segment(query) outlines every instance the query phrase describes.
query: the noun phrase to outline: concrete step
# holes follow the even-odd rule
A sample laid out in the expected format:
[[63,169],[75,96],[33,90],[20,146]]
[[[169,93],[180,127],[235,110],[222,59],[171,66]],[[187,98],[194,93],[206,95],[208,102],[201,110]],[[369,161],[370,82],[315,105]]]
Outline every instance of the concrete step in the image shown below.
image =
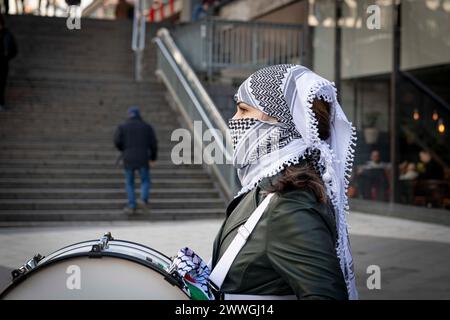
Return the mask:
[[[48,159],[68,160],[72,159],[81,160],[94,160],[109,161],[112,166],[117,163],[119,159],[120,155],[118,152],[106,152],[102,153],[98,152],[72,152],[68,151],[62,152],[50,152],[47,154],[43,153],[31,152],[27,152],[16,152],[0,153],[0,160],[6,159],[29,160],[36,160],[36,161]],[[167,152],[158,152],[158,160],[163,161],[171,161],[171,153]]]
[[[134,92],[137,97],[144,97],[148,98],[152,96],[155,98],[161,98],[163,93],[161,90],[163,87],[159,82],[149,81],[145,82],[145,85],[138,84],[144,88],[133,85],[133,82],[128,79],[127,81],[108,81],[96,81],[97,85],[94,83],[91,84],[82,82],[71,79],[69,80],[61,80],[58,86],[48,87],[36,86],[35,81],[30,81],[27,83],[20,83],[14,84],[14,81],[8,82],[10,88],[7,94],[13,96],[21,92],[23,93],[22,98],[26,98],[41,95],[45,95],[45,97],[54,97],[63,100],[68,100],[72,98],[77,98],[77,92],[81,91],[84,93],[83,97],[98,97],[107,96],[127,98],[132,97]],[[99,82],[103,85],[98,85]]]
[[[133,64],[130,59],[126,64],[121,61],[123,63],[119,65],[114,61],[106,62],[90,66],[83,65],[85,59],[89,59],[94,60],[99,57],[92,57],[86,56],[79,59],[81,61],[77,64],[81,66],[62,64],[64,63],[56,64],[52,61],[45,62],[41,61],[40,64],[24,65],[20,65],[18,60],[13,62],[17,63],[17,65],[11,72],[11,76],[17,77],[22,74],[26,78],[31,80],[42,79],[56,79],[58,78],[66,80],[95,80],[99,81],[122,80],[134,81]],[[148,79],[153,77],[150,72],[144,75],[144,79]],[[149,68],[144,65],[145,69]]]
[[[38,136],[34,135],[5,135],[0,141],[6,144],[17,143],[19,144],[24,143],[44,143],[49,144],[53,143],[58,144],[67,144],[68,146],[76,144],[101,144],[105,146],[111,146],[112,142],[112,137],[107,135],[98,136],[85,136],[75,135],[71,136],[53,135]],[[158,136],[158,140],[162,143],[165,141],[169,141],[170,136]]]
[[[75,70],[77,73],[89,71],[121,71],[125,70],[130,66],[132,66],[131,53],[124,52],[120,54],[112,55],[107,55],[111,53],[106,52],[105,59],[102,61],[98,54],[101,52],[96,52],[92,50],[92,55],[87,49],[84,55],[71,54],[67,52],[65,57],[64,51],[59,52],[59,57],[50,60],[43,57],[44,52],[36,52],[36,55],[42,57],[42,59],[26,63],[20,66],[22,68],[26,67],[30,72],[38,71],[39,67],[46,67],[45,71],[52,70]],[[64,58],[75,60],[80,60],[79,62],[69,63],[64,63]],[[85,59],[90,57],[92,61],[81,61],[81,59]]]
[[[98,179],[107,178],[122,178],[124,175],[123,171],[119,168],[115,169],[68,169],[38,168],[0,168],[0,178],[20,178],[39,179],[64,178],[68,179],[75,178]],[[169,169],[152,169],[151,176],[153,178],[159,178],[161,179],[173,177],[186,178],[199,178],[204,177],[208,178],[208,175],[203,170],[191,169],[178,169],[174,167]]]
[[[85,210],[108,209],[122,209],[127,203],[125,198],[123,199],[0,199],[0,210]],[[150,209],[164,209],[189,208],[193,209],[206,208],[224,208],[224,203],[222,199],[216,198],[185,199],[181,198],[173,198],[165,199],[157,198],[151,199],[150,206],[149,204]]]
[[[16,120],[11,121],[9,120],[0,120],[1,130],[3,132],[11,132],[13,129],[15,132],[32,133],[41,133],[45,134],[51,132],[71,133],[74,132],[79,134],[82,133],[100,133],[98,134],[114,133],[117,126],[123,122],[120,118],[114,121],[110,121],[98,119],[87,119],[84,121],[81,119],[68,119],[64,120],[56,119],[49,119],[45,121],[23,119],[22,121]],[[157,118],[155,118],[149,121],[153,126],[155,133],[167,133],[180,127],[171,121],[158,123]]]
[[[18,121],[0,120],[0,131],[5,133],[14,132],[26,134],[32,133],[45,135],[54,132],[83,135],[90,134],[99,134],[100,136],[107,134],[114,134],[116,128],[123,122],[120,118],[115,121],[110,121],[90,119],[85,121],[76,119],[69,119],[62,121],[57,119],[45,121],[30,121],[26,120]],[[181,127],[172,122],[159,123],[156,117],[148,121],[153,127],[156,134],[165,134],[169,133],[169,140],[172,131]]]
[[[115,162],[120,155],[120,151],[93,151],[89,152],[81,151],[74,151],[68,150],[59,152],[57,151],[50,151],[47,153],[39,151],[29,150],[31,151],[17,150],[10,150],[6,151],[2,151],[0,154],[0,159],[6,160],[7,159],[26,160],[30,159],[31,160],[72,160],[98,160],[113,161]],[[172,150],[158,150],[158,160],[167,161],[171,160]]]
[[[141,90],[148,89],[146,90],[152,89],[156,90],[165,87],[162,83],[154,77],[150,79],[145,79],[140,82],[125,80],[112,79],[108,81],[104,81],[100,82],[96,80],[65,80],[65,78],[55,78],[29,79],[22,77],[11,76],[8,81],[8,84],[15,88],[27,89],[27,92],[34,90],[47,90],[43,92],[56,92],[61,90],[66,91],[73,95],[74,91],[72,90],[75,88],[82,89],[88,91],[92,91],[108,89],[128,89],[136,91],[140,91],[139,94],[144,95],[149,93]],[[114,94],[118,94],[115,91]],[[125,95],[127,92],[123,92]]]
[[[124,116],[125,112],[120,112],[110,113],[112,112],[97,113],[81,112],[76,110],[68,111],[61,109],[57,112],[40,114],[25,112],[6,112],[1,115],[2,123],[20,125],[32,124],[35,125],[43,124],[51,122],[60,122],[66,124],[78,124],[101,123],[104,125],[116,126],[120,123],[124,121]],[[166,125],[176,126],[177,123],[171,114],[164,112],[156,112],[151,114],[143,113],[142,117],[148,121],[157,120],[159,126]]]
[[81,99],[80,97],[72,99],[56,98],[47,98],[43,99],[42,95],[34,96],[13,96],[10,91],[7,95],[7,109],[1,113],[1,118],[8,118],[9,115],[15,115],[28,117],[47,116],[53,113],[56,115],[59,113],[82,114],[93,116],[100,116],[117,117],[125,119],[127,108],[131,105],[139,105],[144,118],[148,117],[173,114],[173,110],[167,106],[165,98],[157,95],[145,96],[130,95],[130,98],[117,98],[122,101],[118,101],[112,97],[99,95],[93,96],[88,99]]
[[[0,159],[0,168],[40,168],[63,169],[74,169],[78,168],[85,169],[109,169],[122,170],[122,165],[112,161],[90,160],[86,160],[82,159],[78,160],[62,159],[30,159],[26,160],[20,159]],[[153,171],[162,169],[165,170],[178,170],[191,169],[204,170],[200,164],[181,164],[175,165],[172,161],[162,160],[158,160],[156,167],[151,170]]]
[[[123,163],[119,153],[113,156],[91,155],[93,156],[83,155],[85,156],[67,155],[57,155],[53,158],[49,157],[35,157],[32,155],[26,155],[26,153],[21,156],[9,154],[0,153],[0,166],[4,169],[10,167],[19,169],[26,168],[35,169],[33,168],[52,169],[88,169],[93,170],[105,168],[106,169],[123,169]],[[202,163],[196,163],[194,157],[189,158],[190,162],[186,161],[185,163],[177,164],[173,163],[169,153],[159,153],[154,169],[190,169],[191,165],[199,165]]]
[[[0,188],[122,188],[125,180],[116,178],[90,179],[78,179],[74,178],[68,179],[61,178],[43,179],[13,178],[0,178]],[[213,181],[209,178],[166,178],[162,179],[156,178],[152,179],[152,186],[155,188],[214,188]],[[138,177],[136,179],[136,188],[139,188],[140,184]]]
[[[12,127],[4,128],[0,127],[0,139],[6,138],[5,139],[13,138],[28,139],[32,138],[37,140],[44,141],[54,139],[59,139],[63,141],[87,141],[92,140],[96,141],[101,140],[111,142],[113,135],[114,137],[115,128],[106,128],[98,129],[94,127],[86,128],[63,128],[59,127],[51,128],[28,128],[26,129],[20,128],[16,130]],[[170,128],[159,130],[155,125],[154,127],[156,136],[159,138],[164,137],[170,138],[174,130],[179,128]]]
[[[0,130],[3,132],[14,130],[19,133],[42,133],[43,135],[54,132],[69,133],[74,133],[78,134],[85,133],[92,133],[101,134],[114,133],[117,126],[124,121],[119,120],[109,123],[100,120],[96,121],[92,121],[88,119],[84,121],[76,121],[68,120],[63,122],[54,119],[46,122],[29,122],[25,121],[14,123],[15,122],[4,121],[0,120],[1,125]],[[167,133],[179,128],[171,124],[166,124],[152,123],[155,133]]]
[[[124,188],[108,189],[50,189],[38,188],[34,189],[18,188],[16,189],[4,188],[0,190],[0,199],[126,199],[126,193]],[[151,188],[151,199],[184,198],[213,198],[218,196],[218,191],[214,189],[204,188]],[[137,188],[136,193],[137,197],[141,192]]]
[[[109,144],[101,143],[65,143],[52,142],[48,143],[44,142],[36,143],[28,143],[25,141],[10,142],[8,141],[0,141],[0,152],[9,152],[13,150],[18,151],[39,151],[43,152],[54,151],[90,151],[111,152],[116,151],[113,145]],[[170,145],[166,143],[163,143],[158,146],[159,151],[167,151],[171,150],[176,143],[171,141]]]
[[141,113],[144,119],[148,117],[156,117],[173,115],[174,111],[169,108],[160,108],[167,103],[163,97],[154,96],[150,98],[133,96],[131,99],[124,99],[123,105],[121,102],[105,102],[101,96],[92,97],[88,102],[84,101],[66,100],[57,101],[59,99],[50,99],[44,102],[30,97],[26,101],[25,97],[19,97],[12,99],[10,95],[8,99],[8,109],[1,113],[1,119],[13,119],[19,117],[26,119],[35,119],[44,120],[52,117],[56,118],[70,115],[89,118],[88,117],[115,120],[125,120],[127,108],[138,98],[145,102],[139,104],[141,108]]
[[[95,112],[98,106],[105,106],[101,111],[116,110],[125,108],[131,104],[139,103],[142,106],[147,106],[156,105],[159,109],[163,102],[165,106],[163,91],[157,92],[159,90],[149,91],[142,89],[139,93],[136,89],[116,89],[119,91],[105,90],[100,90],[84,96],[78,96],[71,94],[66,96],[58,94],[52,92],[48,93],[41,90],[34,90],[17,88],[11,87],[6,94],[7,101],[11,101],[8,105],[13,106],[18,103],[23,103],[20,107],[27,111],[32,108],[39,107],[43,110],[47,107],[68,110],[72,109],[76,111],[88,111]],[[11,106],[10,110],[17,110],[18,107],[12,108]],[[77,91],[76,86],[72,90]]]
[[[55,135],[56,133],[60,134],[75,135],[82,137],[86,137],[86,136],[103,138],[114,134],[117,124],[103,127],[101,122],[99,123],[83,124],[75,125],[69,123],[65,125],[64,123],[52,122],[46,123],[47,127],[41,126],[18,127],[18,125],[3,123],[0,122],[1,126],[0,129],[3,134],[12,133],[12,132],[17,133],[17,135],[39,135],[39,137],[45,137],[51,134]],[[160,126],[157,124],[152,124],[156,135],[170,137],[173,130],[177,129],[177,127],[169,126]]]
[[107,221],[130,220],[179,220],[184,219],[224,217],[226,211],[222,208],[186,209],[182,208],[170,209],[158,209],[154,208],[149,214],[144,214],[140,213],[132,215],[125,215],[122,210],[113,210],[109,209],[97,210],[46,210],[42,212],[34,210],[0,210],[0,222],[29,221]]
[[[133,94],[133,91],[129,91],[120,96],[118,92],[113,93],[109,91],[93,93],[88,96],[74,96],[70,97],[50,95],[48,97],[42,93],[36,92],[27,92],[23,90],[11,90],[7,90],[6,97],[11,110],[16,110],[21,107],[26,111],[38,107],[42,110],[46,108],[58,108],[66,110],[95,111],[99,106],[107,109],[101,109],[102,111],[126,109],[130,104],[139,104],[142,108],[153,105],[159,108],[166,105],[165,101],[161,95],[157,93],[154,94],[146,93]],[[48,110],[51,111],[58,111],[56,110]]]
[[[58,104],[58,107],[48,110],[44,107],[36,107],[35,113],[30,110],[22,110],[22,107],[13,108],[13,107],[1,113],[1,119],[11,121],[16,120],[21,120],[38,121],[42,122],[60,120],[60,121],[69,120],[83,120],[87,121],[94,120],[101,120],[107,123],[112,122],[115,124],[126,120],[126,111],[128,107],[125,103],[120,110],[112,110],[107,107],[95,106],[84,110],[75,106],[68,106],[68,103]],[[150,120],[153,118],[169,121],[169,123],[175,123],[172,110],[156,109],[164,102],[160,102],[146,105],[141,111],[143,119]]]
[[[53,149],[45,150],[28,150],[18,149],[4,150],[0,149],[0,160],[7,164],[15,162],[11,160],[18,160],[20,164],[27,163],[33,164],[35,162],[30,160],[34,160],[38,163],[46,163],[51,164],[53,160],[57,160],[58,164],[64,161],[72,162],[69,160],[86,160],[89,164],[93,164],[92,160],[104,160],[104,162],[115,163],[122,154],[117,150],[103,148],[103,150],[75,150],[71,149],[58,151]],[[171,161],[172,146],[158,149],[158,160],[165,164],[165,161]],[[176,149],[174,155],[178,153]],[[197,154],[201,155],[200,150]]]
[[[62,137],[59,135],[55,135],[51,136],[32,136],[28,137],[14,136],[10,136],[0,139],[0,147],[3,146],[6,148],[13,149],[15,145],[19,149],[28,149],[21,146],[25,145],[30,146],[35,145],[39,145],[43,146],[43,150],[51,149],[53,144],[58,150],[60,146],[64,150],[83,150],[84,146],[89,146],[85,150],[91,150],[97,148],[102,149],[109,148],[113,148],[112,141],[112,137],[103,135],[96,137],[91,137],[87,138],[79,135],[68,137]],[[161,142],[161,146],[157,146],[163,148],[163,144],[177,144],[179,141],[171,141],[171,135],[167,136],[158,136],[158,142]],[[29,149],[38,150],[35,146]],[[114,132],[115,128],[110,131]]]

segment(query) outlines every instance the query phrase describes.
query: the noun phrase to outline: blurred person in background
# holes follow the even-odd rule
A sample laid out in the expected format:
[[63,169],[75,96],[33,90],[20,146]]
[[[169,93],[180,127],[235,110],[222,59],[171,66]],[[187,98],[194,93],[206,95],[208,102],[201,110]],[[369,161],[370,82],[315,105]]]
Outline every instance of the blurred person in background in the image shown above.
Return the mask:
[[418,176],[418,174],[416,170],[416,165],[413,163],[404,162],[399,166],[400,168],[400,173],[399,180],[415,180]]
[[403,203],[409,204],[413,204],[414,195],[415,183],[418,176],[418,173],[416,169],[416,164],[412,162],[405,161],[399,165],[399,182],[401,187],[400,190],[400,196]]
[[192,21],[198,21],[208,17],[209,13],[210,5],[211,1],[209,0],[203,0],[202,3],[196,5],[193,10],[192,17]]
[[444,178],[444,173],[443,169],[432,157],[430,151],[424,150],[419,153],[420,163],[418,164],[419,178],[421,180],[440,180]]
[[2,3],[3,14],[5,15],[9,15],[9,0],[3,0]]
[[388,169],[388,164],[381,161],[381,156],[379,150],[374,149],[370,155],[370,160],[366,162],[366,164],[359,166],[357,170],[357,176],[358,192],[364,199],[379,200],[383,201],[387,200],[387,196],[386,192],[388,188],[388,179],[386,175],[386,169]]
[[129,12],[131,8],[131,5],[125,0],[119,0],[118,4],[116,6],[115,11],[115,15],[116,19],[128,19],[129,17]]
[[17,46],[13,34],[6,28],[5,23],[4,17],[0,14],[0,111],[5,109],[5,91],[7,80],[9,68],[9,61],[14,58],[17,54]]
[[[157,157],[157,139],[153,127],[142,119],[140,112],[138,107],[133,106],[129,108],[127,113],[128,119],[116,129],[114,140],[115,147],[122,153],[123,162],[126,180],[126,190],[128,198],[128,204],[124,209],[125,214],[131,214],[135,213],[139,206],[145,213],[148,213],[149,196],[151,185],[150,168],[154,167]],[[135,171],[138,171],[141,182],[141,189],[140,200],[137,204],[134,190],[135,186],[134,179]]]

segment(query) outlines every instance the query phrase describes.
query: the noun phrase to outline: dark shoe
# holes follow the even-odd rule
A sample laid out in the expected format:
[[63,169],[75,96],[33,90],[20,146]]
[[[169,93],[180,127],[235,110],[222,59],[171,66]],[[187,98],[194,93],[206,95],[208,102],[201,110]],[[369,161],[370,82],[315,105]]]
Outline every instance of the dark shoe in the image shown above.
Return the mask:
[[139,208],[141,212],[142,211],[143,214],[148,214],[149,212],[149,207],[148,203],[145,202],[141,200],[138,200],[138,210]]
[[124,213],[128,215],[132,215],[136,213],[136,209],[134,208],[132,208],[128,206],[126,206],[123,210]]

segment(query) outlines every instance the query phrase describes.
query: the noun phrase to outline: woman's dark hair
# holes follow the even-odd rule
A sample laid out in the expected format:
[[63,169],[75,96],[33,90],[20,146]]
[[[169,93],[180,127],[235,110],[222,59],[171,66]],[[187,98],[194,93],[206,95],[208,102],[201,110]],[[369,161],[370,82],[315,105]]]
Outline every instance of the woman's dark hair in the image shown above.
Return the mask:
[[[316,168],[313,157],[306,157],[306,161],[304,161],[299,164],[285,167],[282,176],[278,179],[276,183],[272,185],[269,191],[282,193],[290,190],[301,189],[308,189],[312,191],[320,203],[327,203],[327,193],[321,177]],[[312,108],[318,121],[318,130],[320,139],[325,140],[329,138],[330,134],[330,105],[322,100],[314,99]]]
[[318,121],[318,126],[319,138],[322,140],[326,140],[329,138],[330,134],[330,107],[329,103],[319,99],[314,99],[312,108]]

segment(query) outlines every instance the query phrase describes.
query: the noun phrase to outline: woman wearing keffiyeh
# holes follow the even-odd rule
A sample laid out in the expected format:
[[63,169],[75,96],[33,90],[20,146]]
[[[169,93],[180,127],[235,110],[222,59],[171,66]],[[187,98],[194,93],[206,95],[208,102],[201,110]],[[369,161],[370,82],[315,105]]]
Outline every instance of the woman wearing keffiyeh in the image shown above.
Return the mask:
[[234,150],[233,159],[242,187],[227,209],[227,216],[214,242],[212,265],[212,270],[237,234],[239,228],[268,194],[274,193],[267,208],[230,267],[221,286],[221,291],[230,297],[246,298],[282,297],[304,299],[357,299],[353,263],[346,222],[348,207],[346,192],[353,159],[353,148],[356,139],[354,129],[343,112],[337,100],[334,84],[319,76],[305,67],[297,65],[275,65],[258,70],[242,83],[235,96],[237,112],[229,124]]

